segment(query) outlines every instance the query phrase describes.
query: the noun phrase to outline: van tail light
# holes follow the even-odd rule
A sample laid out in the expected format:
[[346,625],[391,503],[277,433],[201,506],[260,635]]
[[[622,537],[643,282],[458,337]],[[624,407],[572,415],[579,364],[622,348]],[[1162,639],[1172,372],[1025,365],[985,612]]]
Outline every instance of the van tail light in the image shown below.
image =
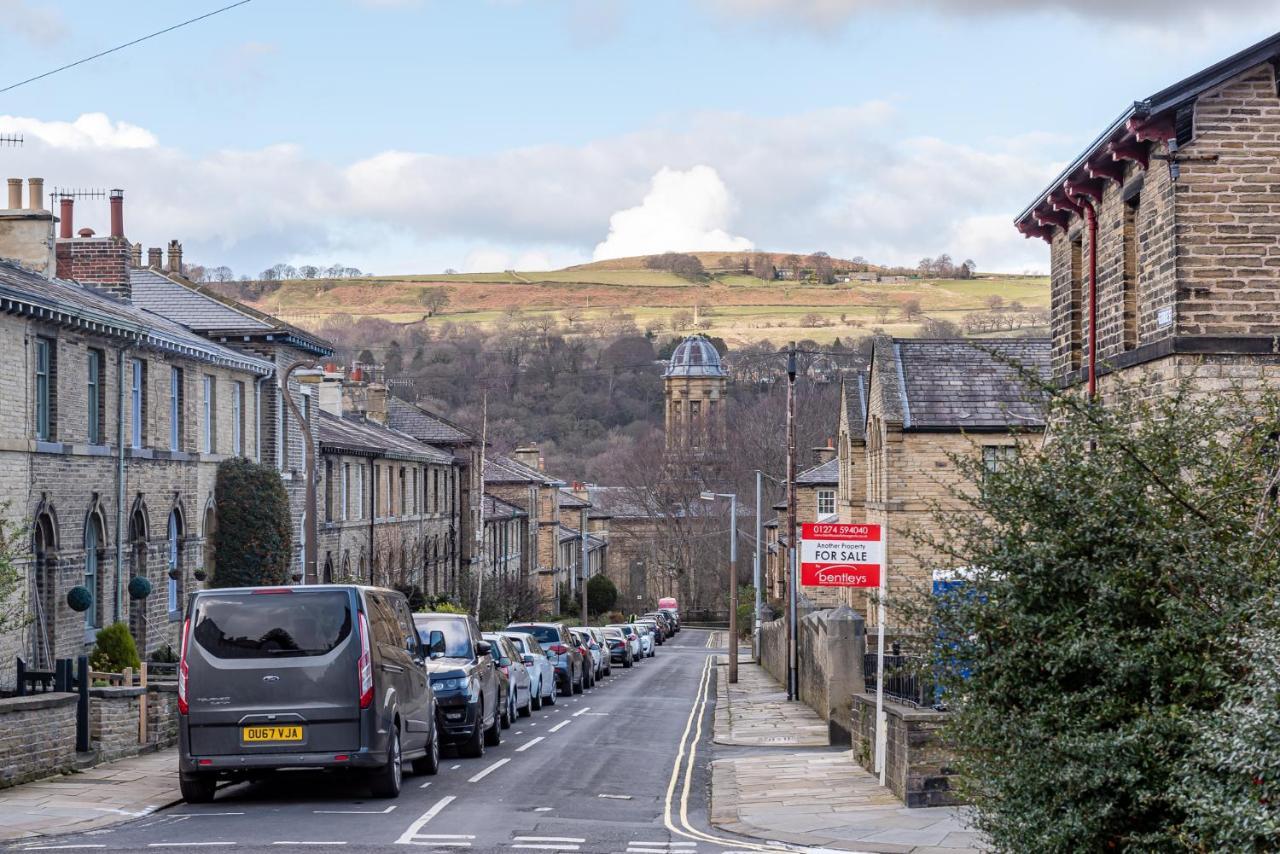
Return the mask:
[[367,618],[364,612],[360,612],[359,617],[360,655],[358,661],[358,684],[359,708],[368,710],[372,705],[374,695],[371,656]]
[[188,689],[188,674],[187,653],[188,633],[190,622],[188,617],[183,624],[180,648],[180,660],[178,670],[178,684],[177,705],[180,716],[189,714]]
[[569,648],[562,644],[554,644],[549,647],[551,652],[557,655],[563,655],[569,652]]

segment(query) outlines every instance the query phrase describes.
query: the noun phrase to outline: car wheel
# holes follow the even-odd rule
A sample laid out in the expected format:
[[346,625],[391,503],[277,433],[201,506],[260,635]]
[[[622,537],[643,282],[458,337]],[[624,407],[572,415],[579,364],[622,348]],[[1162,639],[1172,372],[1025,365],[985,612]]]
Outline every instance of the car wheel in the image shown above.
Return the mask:
[[634,663],[632,658],[629,654],[624,656],[623,663],[623,667],[626,669],[632,668]]
[[181,794],[184,800],[189,803],[208,803],[214,799],[217,782],[216,776],[203,774],[180,774],[179,781]]
[[495,713],[493,722],[491,726],[484,734],[484,741],[487,746],[498,746],[501,742],[501,722],[502,714]]
[[532,683],[530,686],[529,693],[526,699],[526,704],[518,710],[519,717],[530,717],[534,708],[533,703]]
[[542,684],[539,684],[537,694],[533,693],[531,687],[531,696],[530,705],[532,710],[541,710],[543,706]]
[[483,728],[483,706],[477,708],[477,715],[473,731],[466,741],[460,747],[460,751],[463,756],[470,758],[480,758],[484,756],[486,740]]
[[400,794],[402,779],[402,754],[398,721],[393,726],[387,763],[381,768],[377,769],[370,774],[369,785],[373,796],[379,798],[396,798]]
[[544,705],[549,706],[554,706],[556,703],[556,698],[558,689],[553,680],[553,691],[544,698]]
[[499,718],[498,724],[501,729],[508,729],[511,725],[511,702],[509,697]]
[[572,687],[572,694],[582,694],[584,690],[585,673],[580,673],[578,680]]
[[439,769],[440,759],[439,732],[434,731],[425,756],[412,761],[412,770],[415,775],[436,775]]

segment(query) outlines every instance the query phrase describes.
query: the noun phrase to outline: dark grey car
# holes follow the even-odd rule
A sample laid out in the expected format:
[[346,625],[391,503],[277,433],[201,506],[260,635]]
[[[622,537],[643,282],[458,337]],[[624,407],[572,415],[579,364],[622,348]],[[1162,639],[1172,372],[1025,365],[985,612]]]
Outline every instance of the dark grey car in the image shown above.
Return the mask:
[[483,639],[475,619],[467,614],[428,612],[413,614],[414,624],[428,651],[430,676],[438,710],[438,724],[444,743],[457,745],[463,756],[481,757],[487,746],[497,746],[501,740],[501,723],[506,697],[489,642]]
[[275,588],[240,588],[198,591],[190,598],[183,626],[179,679],[179,771],[182,796],[191,803],[211,800],[218,780],[289,768],[363,769],[375,797],[396,797],[400,792],[403,759],[412,759],[414,773],[436,773],[439,761],[434,699],[428,679],[426,657],[404,595],[390,590],[352,585],[319,585]]

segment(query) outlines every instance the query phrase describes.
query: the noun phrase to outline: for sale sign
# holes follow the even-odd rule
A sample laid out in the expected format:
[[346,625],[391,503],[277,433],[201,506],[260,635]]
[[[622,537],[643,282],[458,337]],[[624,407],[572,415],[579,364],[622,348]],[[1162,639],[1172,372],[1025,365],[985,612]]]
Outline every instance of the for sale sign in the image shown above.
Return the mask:
[[802,525],[800,583],[805,586],[878,588],[884,559],[884,552],[881,526],[866,524],[806,523]]

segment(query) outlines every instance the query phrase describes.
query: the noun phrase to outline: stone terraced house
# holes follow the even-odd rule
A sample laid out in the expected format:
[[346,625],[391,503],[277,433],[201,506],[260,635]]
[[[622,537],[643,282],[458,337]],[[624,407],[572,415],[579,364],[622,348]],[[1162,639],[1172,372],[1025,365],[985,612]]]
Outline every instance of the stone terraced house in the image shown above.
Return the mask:
[[1122,382],[1141,388],[1145,394],[1161,393],[1182,377],[1207,393],[1238,383],[1248,388],[1280,383],[1280,263],[1276,262],[1280,228],[1280,35],[1276,35],[1127,107],[1015,220],[1021,232],[1049,243],[1052,269],[1052,373],[1065,385],[1091,386],[1091,375],[1104,399]]
[[[0,684],[11,684],[14,655],[44,667],[54,658],[84,654],[97,628],[114,621],[127,622],[143,653],[174,641],[185,592],[196,584],[195,574],[209,565],[207,548],[216,525],[213,491],[217,463],[231,456],[254,456],[260,447],[259,390],[274,372],[270,361],[205,338],[133,301],[128,269],[133,251],[122,234],[122,192],[111,192],[111,234],[96,238],[89,228],[70,236],[71,199],[63,199],[62,236],[54,237],[55,216],[44,208],[38,182],[33,179],[26,209],[11,181],[9,207],[0,213],[0,345],[9,366],[0,383],[0,487],[7,518],[31,531],[18,565],[25,571],[30,622],[25,630],[0,640]],[[92,599],[87,611],[75,612],[66,599],[74,587],[85,587]],[[148,580],[152,595],[133,599],[126,590],[134,578]]]

